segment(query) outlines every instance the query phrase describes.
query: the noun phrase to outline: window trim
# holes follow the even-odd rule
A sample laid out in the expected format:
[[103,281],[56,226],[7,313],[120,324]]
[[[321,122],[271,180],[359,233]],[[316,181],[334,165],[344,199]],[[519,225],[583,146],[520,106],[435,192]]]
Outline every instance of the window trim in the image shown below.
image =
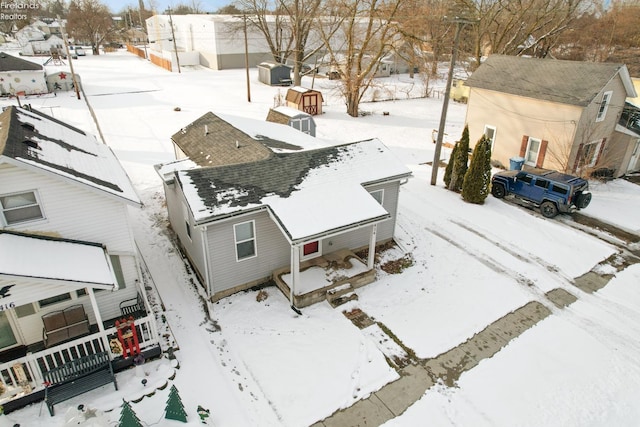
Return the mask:
[[[257,257],[257,240],[255,224],[255,220],[250,220],[239,223],[233,225],[235,252],[236,262],[238,262]],[[237,234],[237,228],[242,225],[246,224],[251,223],[252,233],[252,238],[239,241]],[[238,245],[249,241],[253,241],[253,253],[252,255],[239,258]]]
[[[538,162],[538,158],[540,154],[542,145],[542,139],[536,138],[529,136],[528,135],[528,139],[524,157],[525,159],[525,164],[531,166],[536,166]],[[538,149],[536,153],[536,156],[533,162],[529,161],[529,154],[532,141],[534,141],[538,142]]]
[[[599,159],[602,146],[604,142],[603,140],[597,140],[584,144],[582,151],[581,160],[583,164],[582,167],[590,168],[595,166]],[[594,151],[592,152],[591,159],[588,160],[586,157],[588,148],[592,146],[594,147]]]
[[[31,193],[33,194],[36,202],[35,205],[31,205],[23,206],[16,208],[5,208],[0,201],[0,212],[2,216],[3,223],[6,225],[11,226],[27,223],[44,220],[46,218],[42,204],[37,190],[35,189],[16,192],[14,192],[0,195],[0,198],[15,196]],[[40,218],[32,218],[15,222],[9,222],[6,217],[5,212],[12,210],[22,209],[35,206],[38,206],[40,213]]]
[[493,151],[496,137],[497,132],[497,128],[494,126],[485,124],[484,128],[483,135],[487,136],[487,129],[491,129],[493,132],[493,137],[489,139],[491,143],[491,149],[493,153]]
[[[318,257],[322,255],[322,245],[320,240],[316,240],[314,241],[310,241],[300,246],[300,259],[301,261],[309,259]],[[318,247],[316,251],[308,254],[306,256],[304,253],[304,247],[308,245],[313,243],[317,243]]]
[[609,104],[610,104],[613,92],[614,91],[605,91],[603,94],[599,104],[598,110],[595,121],[598,122],[605,120]]

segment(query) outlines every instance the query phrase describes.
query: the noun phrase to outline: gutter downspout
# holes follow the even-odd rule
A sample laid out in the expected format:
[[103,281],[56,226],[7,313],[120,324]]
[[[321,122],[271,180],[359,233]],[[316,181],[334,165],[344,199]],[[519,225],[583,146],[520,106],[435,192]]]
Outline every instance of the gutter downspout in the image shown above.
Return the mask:
[[202,240],[202,250],[204,261],[205,285],[207,290],[207,294],[210,299],[212,294],[209,272],[209,265],[208,246],[207,241],[208,243],[207,235],[206,231],[208,230],[206,225],[200,228],[201,233],[202,237],[201,242]]

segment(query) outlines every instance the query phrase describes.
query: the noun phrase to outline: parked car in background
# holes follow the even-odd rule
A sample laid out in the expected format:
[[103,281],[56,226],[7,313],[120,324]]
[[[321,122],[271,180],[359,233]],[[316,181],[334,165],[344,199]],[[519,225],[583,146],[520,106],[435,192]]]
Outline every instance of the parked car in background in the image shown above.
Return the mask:
[[570,213],[587,207],[591,201],[592,195],[588,191],[588,182],[581,178],[560,172],[536,168],[532,168],[525,170],[511,170],[497,173],[492,176],[492,195],[497,198],[508,197],[523,205],[540,208],[542,215],[548,218],[554,217],[559,213]]
[[[73,48],[77,56],[86,56],[86,53],[83,47],[79,46],[78,46],[73,47]],[[70,48],[71,50],[71,47]]]

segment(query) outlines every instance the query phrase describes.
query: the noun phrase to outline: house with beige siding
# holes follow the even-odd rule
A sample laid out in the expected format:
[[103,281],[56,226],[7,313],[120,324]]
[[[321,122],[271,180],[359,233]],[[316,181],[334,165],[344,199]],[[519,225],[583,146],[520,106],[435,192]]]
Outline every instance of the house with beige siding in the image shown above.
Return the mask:
[[508,167],[512,158],[524,159],[524,165],[559,170],[582,175],[589,175],[598,169],[613,169],[617,171],[626,171],[625,158],[616,155],[616,135],[626,98],[637,96],[625,64],[584,62],[518,57],[492,54],[465,82],[470,88],[466,118],[472,143],[479,140],[484,133],[492,142],[492,159],[494,164]]
[[139,336],[139,351],[148,356],[160,354],[160,347],[154,319],[146,299],[136,246],[128,213],[130,207],[140,207],[141,203],[126,173],[109,147],[97,141],[94,136],[38,111],[11,106],[0,113],[0,403],[7,411],[43,397],[44,391],[44,373],[72,359],[97,352],[108,351],[114,367],[131,365],[132,358],[112,350],[111,342],[117,338],[116,321],[125,317],[133,306],[137,307],[135,322]]
[[[375,280],[374,259],[376,245],[393,240],[400,187],[412,173],[377,139],[341,144],[315,138],[285,125],[219,114],[207,113],[172,136],[178,160],[155,167],[163,180],[169,219],[183,249],[212,301],[254,286],[274,283],[287,297],[295,309],[323,300],[340,296]],[[313,271],[327,280],[313,280],[306,273]]]

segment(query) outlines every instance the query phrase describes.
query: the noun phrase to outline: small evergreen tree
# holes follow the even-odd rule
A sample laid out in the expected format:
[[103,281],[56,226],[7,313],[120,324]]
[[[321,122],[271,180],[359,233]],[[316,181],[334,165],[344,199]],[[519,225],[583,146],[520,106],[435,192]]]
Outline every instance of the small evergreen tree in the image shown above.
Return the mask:
[[465,201],[477,204],[482,204],[489,194],[491,178],[491,145],[489,140],[483,135],[476,145],[474,149],[469,168],[464,178],[462,189],[462,196]]
[[125,401],[122,406],[122,409],[119,422],[118,427],[143,427],[140,421],[135,413],[128,403]]
[[457,149],[459,145],[457,141],[451,152],[449,160],[445,169],[443,180],[446,188],[449,188],[454,161],[456,157]]
[[171,419],[180,421],[187,422],[187,415],[184,409],[184,406],[178,393],[178,391],[174,384],[172,386],[169,393],[165,410],[165,419]]
[[459,192],[462,188],[464,177],[467,171],[468,165],[469,135],[468,124],[464,129],[460,141],[456,144],[458,147],[456,151],[456,156],[451,159],[453,163],[451,175],[451,180],[448,186],[448,190]]

